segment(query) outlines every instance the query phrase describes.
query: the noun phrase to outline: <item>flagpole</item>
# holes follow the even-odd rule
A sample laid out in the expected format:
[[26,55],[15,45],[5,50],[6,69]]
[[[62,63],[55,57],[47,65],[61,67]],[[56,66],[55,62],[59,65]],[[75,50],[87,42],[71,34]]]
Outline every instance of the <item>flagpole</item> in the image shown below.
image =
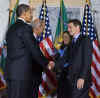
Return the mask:
[[[88,26],[87,17],[87,13],[86,15],[86,34],[88,37]],[[85,6],[85,8],[88,3],[89,5],[89,0],[84,1],[86,2]],[[85,10],[84,9],[84,11],[85,11]]]
[[31,4],[33,0],[29,0],[30,5]]
[[[60,36],[59,36],[59,40],[62,41],[62,33],[63,33],[63,20],[62,20],[62,15],[64,14],[62,13],[62,0],[60,0],[60,12],[61,12],[61,15],[60,18],[61,18],[61,23],[60,26],[61,26],[61,38],[60,38]],[[60,40],[61,39],[61,40]]]
[[[16,16],[16,12],[15,12],[19,2],[19,0],[16,0],[14,7],[15,6],[13,9],[11,8],[12,9],[9,13],[9,22],[10,24],[13,17],[14,12],[15,14],[15,18]],[[11,3],[12,3],[12,2],[11,1]],[[10,3],[10,5],[11,5],[11,4]],[[15,21],[16,21],[16,20],[15,19]]]
[[[63,22],[61,17],[61,33],[63,32]],[[61,12],[61,16],[62,16],[62,0],[60,0],[61,7],[60,5],[61,9],[60,7]]]
[[[44,21],[45,21],[46,9],[46,0],[43,0],[44,6]],[[43,37],[45,37],[45,31],[46,33],[45,28],[43,32]]]
[[[88,37],[88,20],[86,20],[86,34]],[[90,0],[86,0],[86,5],[87,3],[89,7],[90,4]],[[86,17],[88,16],[87,14]]]
[[86,0],[85,2],[90,5],[90,0]]
[[[88,37],[88,26],[87,15],[86,16],[86,34]],[[86,3],[87,3],[87,2],[86,1]],[[85,4],[85,6],[86,6],[86,5]],[[84,11],[85,11],[85,10],[84,9]]]
[[42,2],[46,4],[46,0],[42,0],[44,1]]
[[46,4],[46,0],[45,0],[45,4]]
[[33,9],[33,7],[32,0],[29,0],[30,7]]

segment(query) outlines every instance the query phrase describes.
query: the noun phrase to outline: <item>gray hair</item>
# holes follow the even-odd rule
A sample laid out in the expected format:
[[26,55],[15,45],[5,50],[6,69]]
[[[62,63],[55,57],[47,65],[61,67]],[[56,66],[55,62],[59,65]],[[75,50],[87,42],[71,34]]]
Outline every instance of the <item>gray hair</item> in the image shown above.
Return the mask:
[[33,29],[39,27],[41,24],[42,26],[42,21],[39,19],[34,19],[36,20],[32,21],[31,25],[32,23],[32,27]]

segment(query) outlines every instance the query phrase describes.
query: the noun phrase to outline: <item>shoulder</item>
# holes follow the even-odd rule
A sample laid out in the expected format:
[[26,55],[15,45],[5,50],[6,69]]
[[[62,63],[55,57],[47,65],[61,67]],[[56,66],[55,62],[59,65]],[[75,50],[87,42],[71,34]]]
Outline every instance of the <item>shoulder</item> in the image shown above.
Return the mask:
[[24,21],[16,21],[16,23],[15,23],[17,26],[18,31],[20,31],[20,33],[28,32],[32,32],[32,26],[28,24],[23,22]]
[[82,37],[82,41],[85,42],[92,43],[91,39],[87,36],[85,35],[83,36]]
[[[25,34],[31,34],[32,32],[32,28],[29,24],[22,22],[24,21],[18,20],[14,23],[14,24],[10,26],[7,32],[8,33],[9,31],[11,35],[12,33],[16,35],[21,36],[23,36]],[[14,32],[15,33],[13,33],[13,32]]]
[[91,42],[91,39],[86,35],[80,35],[79,38],[78,38],[80,42]]
[[93,49],[91,48],[93,48],[92,41],[88,36],[83,36],[82,39],[82,45],[88,49],[89,48]]

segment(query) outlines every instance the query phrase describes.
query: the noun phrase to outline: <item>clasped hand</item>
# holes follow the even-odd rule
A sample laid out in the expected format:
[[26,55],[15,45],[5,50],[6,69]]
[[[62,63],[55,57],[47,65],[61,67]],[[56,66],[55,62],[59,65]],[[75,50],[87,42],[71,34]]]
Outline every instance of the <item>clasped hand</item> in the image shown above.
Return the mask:
[[51,70],[54,68],[55,64],[55,62],[54,61],[50,61],[48,65],[48,69]]

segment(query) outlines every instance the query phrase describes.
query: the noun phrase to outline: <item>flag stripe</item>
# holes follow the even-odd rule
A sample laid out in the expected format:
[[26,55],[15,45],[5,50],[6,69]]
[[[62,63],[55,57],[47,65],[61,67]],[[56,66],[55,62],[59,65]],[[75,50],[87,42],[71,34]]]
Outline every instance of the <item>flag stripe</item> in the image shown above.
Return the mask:
[[95,63],[92,61],[92,66],[95,70],[98,76],[100,77],[100,72]]
[[52,56],[54,51],[53,51],[54,49],[53,50],[53,46],[50,36],[48,37],[50,38],[46,38],[46,40],[49,45],[52,52],[51,53]]
[[41,91],[40,93],[41,89],[41,85],[40,84],[38,94],[39,98],[42,96]]
[[5,57],[3,56],[5,55],[4,52],[5,54],[4,49],[3,45],[4,47],[4,42],[2,43],[0,43],[0,89],[2,89],[6,88],[6,82],[4,78],[4,71],[3,73],[4,62],[1,61],[5,61]]
[[92,73],[92,80],[98,92],[100,93],[100,84],[98,84],[99,81],[95,79],[99,78],[95,75],[97,74],[93,75]]
[[98,70],[99,72],[100,70],[100,65],[98,61],[97,63],[97,60],[94,55],[94,53],[92,57],[93,59],[94,64],[95,63]]
[[93,53],[98,63],[100,64],[100,58],[97,53],[97,52],[93,47]]
[[98,57],[99,59],[100,57],[100,47],[99,49],[100,46],[98,46],[97,41],[96,39],[93,43],[93,47],[97,53]]
[[39,97],[43,96],[44,92],[45,92],[44,88],[40,83],[39,90],[38,94],[40,95],[38,95]]
[[40,41],[40,46],[41,50],[46,57],[49,58],[49,54],[46,49],[43,43],[41,42]]
[[57,87],[57,82],[54,77],[50,72],[51,71],[47,71],[46,74],[48,75],[49,79],[54,86],[55,87]]
[[[43,81],[46,81],[44,82],[48,81],[48,86],[49,88],[53,88],[55,86],[51,83],[53,82],[52,77],[53,79],[55,78],[51,76],[53,76],[51,72],[48,72],[49,70],[46,72],[48,73],[43,73],[42,76]],[[49,73],[50,75],[46,74]],[[46,76],[48,75],[48,77]]]
[[91,95],[94,97],[92,98],[96,98],[96,96],[93,89],[91,87],[90,89]]
[[93,91],[96,96],[96,97],[92,97],[94,98],[97,98],[98,95],[99,97],[100,94],[97,90],[94,84],[93,84],[91,88],[92,88]]
[[[93,79],[97,79],[96,80],[96,81],[99,87],[100,83],[100,79],[95,70],[92,66],[91,68],[92,74],[93,75]],[[94,78],[94,77],[95,77],[96,78]],[[93,83],[94,83],[94,82],[93,81]]]
[[[45,77],[48,75],[45,73],[43,73],[42,78],[43,80],[42,81],[41,88],[39,89],[41,89],[47,93],[49,93],[51,88],[52,89],[55,87],[51,85],[53,84],[52,83],[48,81],[49,83],[48,85],[47,80],[51,78]],[[41,96],[41,92],[39,90],[39,92]],[[42,93],[43,93],[43,92],[42,91]]]
[[49,77],[46,78],[48,82],[48,86],[50,89],[54,89],[54,86],[52,82],[51,82]]
[[[95,40],[94,42],[97,47],[100,47],[99,41]],[[100,57],[100,54],[99,55]]]
[[42,85],[44,89],[46,92],[47,93],[49,93],[50,90],[48,86],[47,82],[42,80]]
[[[53,50],[52,50],[52,47],[50,47],[50,43],[47,42],[51,42],[49,41],[50,39],[49,38],[46,38],[47,39],[42,41],[43,45],[46,48],[46,51],[47,51],[49,56],[52,56],[53,55]],[[49,39],[49,40],[48,39]],[[52,45],[51,45],[52,46]]]

